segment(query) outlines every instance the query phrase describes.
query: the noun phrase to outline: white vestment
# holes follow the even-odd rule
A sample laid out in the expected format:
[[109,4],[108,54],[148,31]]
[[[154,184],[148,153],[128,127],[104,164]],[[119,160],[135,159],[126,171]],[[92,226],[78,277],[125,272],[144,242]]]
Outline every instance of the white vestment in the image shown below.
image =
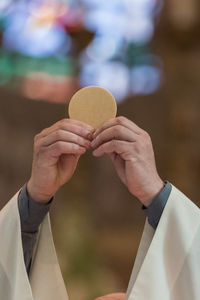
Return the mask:
[[52,236],[48,214],[40,227],[37,243],[35,248],[33,261],[30,273],[30,282],[27,274],[24,262],[21,235],[20,218],[18,210],[18,204],[17,202],[19,191],[0,212],[0,299],[5,300],[68,300],[68,297],[57,259]]
[[[145,227],[126,295],[126,300],[200,300],[200,295],[200,213],[199,208],[192,203],[189,199],[173,186],[172,190],[156,231],[155,232],[146,220]],[[41,225],[35,250],[29,280],[26,272],[23,255],[21,236],[20,220],[17,202],[18,192],[0,212],[0,299],[5,300],[68,300],[67,294],[56,255],[48,215]]]
[[182,193],[173,186],[168,201],[162,215],[156,231],[146,222],[142,238],[140,244],[126,295],[126,300],[200,300],[200,209],[194,204]]

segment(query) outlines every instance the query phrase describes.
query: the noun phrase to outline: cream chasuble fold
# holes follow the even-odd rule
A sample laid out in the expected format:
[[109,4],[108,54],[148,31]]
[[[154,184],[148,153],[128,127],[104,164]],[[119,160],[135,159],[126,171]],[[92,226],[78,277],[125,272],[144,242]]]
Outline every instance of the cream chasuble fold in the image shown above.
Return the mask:
[[[126,296],[126,300],[199,300],[200,295],[200,210],[183,194],[172,186],[172,190],[156,231],[146,222],[141,242],[138,251]],[[26,272],[23,255],[21,236],[20,220],[17,201],[19,191],[0,212],[0,299],[5,300],[68,300],[67,294],[54,247],[50,225],[49,216],[47,216],[41,225],[30,274],[30,283]]]
[[182,193],[173,186],[172,190],[165,208],[162,215],[156,231],[153,230],[146,220],[146,222],[143,234],[133,269],[126,296],[126,300],[200,300],[200,209],[194,204]]
[[40,231],[38,235],[38,239],[30,274],[30,283],[27,274],[24,262],[21,237],[20,218],[18,211],[18,205],[17,200],[19,191],[7,204],[0,212],[0,291],[0,299],[5,300],[57,300],[55,299],[64,300],[68,300],[68,298],[58,262],[53,242],[48,214],[40,227]]

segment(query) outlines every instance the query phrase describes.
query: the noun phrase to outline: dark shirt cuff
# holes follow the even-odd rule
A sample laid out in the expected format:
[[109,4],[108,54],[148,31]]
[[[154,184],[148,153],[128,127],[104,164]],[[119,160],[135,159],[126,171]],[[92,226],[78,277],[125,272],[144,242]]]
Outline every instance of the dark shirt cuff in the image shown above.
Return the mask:
[[165,186],[162,190],[153,200],[151,204],[147,207],[143,206],[143,209],[148,219],[149,224],[156,230],[157,227],[164,209],[166,205],[168,199],[172,189],[172,185],[168,182],[166,182]]
[[20,217],[21,227],[22,239],[22,243],[24,256],[24,260],[27,272],[29,274],[30,269],[31,265],[33,252],[34,248],[36,242],[38,229],[44,218],[48,212],[53,198],[51,198],[49,202],[45,204],[36,202],[36,201],[32,199],[28,193],[27,188],[27,184],[25,184],[22,188],[19,194],[18,199],[18,206]]
[[27,188],[27,184],[25,184],[22,188],[19,194],[18,199],[18,204],[21,223],[21,231],[25,233],[36,233],[40,225],[44,219],[49,210],[54,197],[51,198],[48,203],[41,203],[37,202],[33,199],[32,199],[28,193]]

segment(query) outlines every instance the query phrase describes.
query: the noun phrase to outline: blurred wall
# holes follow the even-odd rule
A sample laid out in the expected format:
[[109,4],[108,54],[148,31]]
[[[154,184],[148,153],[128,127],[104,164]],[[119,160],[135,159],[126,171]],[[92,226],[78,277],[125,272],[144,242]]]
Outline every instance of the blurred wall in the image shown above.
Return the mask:
[[[118,178],[111,164],[107,158],[94,158],[90,151],[81,158],[78,169],[70,182],[61,188],[57,194],[51,209],[54,236],[59,258],[64,276],[71,299],[85,300],[109,292],[126,290],[130,274],[143,228],[145,217],[137,200],[129,194]],[[164,75],[164,82],[162,88],[153,95],[129,98],[118,106],[118,114],[128,117],[150,133],[154,146],[159,174],[164,180],[168,180],[185,193],[198,205],[200,197],[199,179],[200,175],[200,133],[199,126],[200,118],[199,114],[200,108],[200,43],[197,35],[199,31],[198,24],[182,29],[175,27],[170,18],[170,6],[165,6],[152,46],[156,53],[160,55],[163,61]],[[33,137],[44,128],[67,116],[67,105],[28,100],[16,94],[15,90],[0,88],[0,135],[1,139],[0,166],[0,201],[1,207],[15,194],[30,177],[32,154]]]

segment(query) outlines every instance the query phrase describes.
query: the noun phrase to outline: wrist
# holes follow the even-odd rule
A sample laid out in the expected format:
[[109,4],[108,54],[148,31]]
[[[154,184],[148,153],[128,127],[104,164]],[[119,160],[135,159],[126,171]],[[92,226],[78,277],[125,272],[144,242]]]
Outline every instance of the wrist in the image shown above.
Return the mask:
[[46,194],[39,189],[36,185],[32,183],[31,179],[30,179],[27,184],[27,192],[30,197],[36,202],[41,203],[48,203],[50,200],[54,195],[55,194],[49,195],[51,194]]
[[159,179],[151,184],[148,185],[141,193],[138,197],[137,197],[144,206],[147,207],[151,204],[153,200],[162,190],[165,186],[165,182],[163,181],[159,178]]

